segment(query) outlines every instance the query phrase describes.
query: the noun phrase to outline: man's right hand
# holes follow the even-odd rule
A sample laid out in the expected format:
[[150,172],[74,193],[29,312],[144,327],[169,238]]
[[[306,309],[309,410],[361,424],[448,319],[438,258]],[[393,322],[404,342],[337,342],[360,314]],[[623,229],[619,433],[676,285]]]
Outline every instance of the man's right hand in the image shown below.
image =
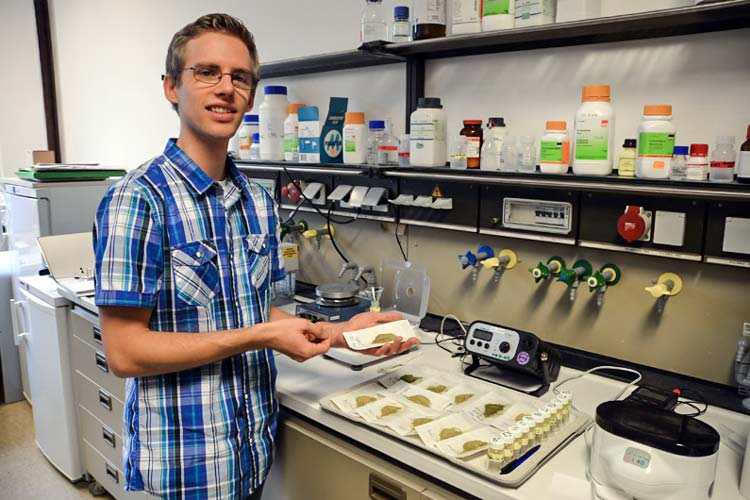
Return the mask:
[[323,331],[323,327],[304,319],[297,318],[274,321],[262,324],[265,331],[263,333],[269,337],[269,343],[271,348],[284,354],[296,361],[301,362],[328,351],[330,347],[330,337]]

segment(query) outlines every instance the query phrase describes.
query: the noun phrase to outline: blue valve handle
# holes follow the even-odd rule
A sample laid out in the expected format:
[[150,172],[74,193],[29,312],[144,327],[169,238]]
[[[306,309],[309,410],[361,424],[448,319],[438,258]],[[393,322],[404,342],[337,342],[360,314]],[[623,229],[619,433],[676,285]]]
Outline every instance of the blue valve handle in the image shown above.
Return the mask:
[[462,269],[466,269],[468,267],[475,265],[477,261],[477,257],[470,251],[466,251],[468,252],[464,255],[459,255],[458,258],[462,265]]

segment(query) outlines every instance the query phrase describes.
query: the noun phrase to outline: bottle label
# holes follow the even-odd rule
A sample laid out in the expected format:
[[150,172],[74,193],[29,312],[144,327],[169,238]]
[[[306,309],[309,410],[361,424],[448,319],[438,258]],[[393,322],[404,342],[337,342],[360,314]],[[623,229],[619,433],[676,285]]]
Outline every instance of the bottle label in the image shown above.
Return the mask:
[[298,134],[296,130],[293,132],[289,132],[284,134],[284,153],[294,153],[298,151]]
[[510,0],[484,0],[484,9],[483,16],[510,14]]
[[745,177],[750,177],[750,151],[740,151],[739,156],[739,162],[737,166],[737,172],[738,176]]
[[540,162],[546,163],[569,164],[569,143],[560,141],[541,141],[541,149]]
[[466,154],[467,158],[480,158],[480,137],[466,137]]
[[415,16],[415,24],[441,24],[445,25],[445,7],[444,0],[415,0],[414,4]]
[[480,11],[481,9],[480,0],[453,0],[453,24],[476,23],[481,21]]
[[639,134],[638,149],[638,156],[642,158],[654,157],[659,158],[671,158],[674,152],[675,134],[654,132],[643,132]]
[[357,145],[358,135],[356,130],[350,129],[345,129],[344,132],[344,151],[348,153],[353,153],[357,152]]
[[575,160],[607,160],[609,151],[609,120],[600,118],[602,117],[596,115],[577,120],[576,133],[575,156]]
[[411,138],[410,136],[411,141],[445,141],[446,137],[446,131],[444,126],[437,120],[431,120],[433,121],[419,122],[412,122],[410,128]]
[[713,169],[717,168],[722,169],[734,169],[735,165],[735,161],[711,161],[709,166]]
[[635,176],[635,158],[624,158],[620,157],[618,165],[618,174],[622,176]]

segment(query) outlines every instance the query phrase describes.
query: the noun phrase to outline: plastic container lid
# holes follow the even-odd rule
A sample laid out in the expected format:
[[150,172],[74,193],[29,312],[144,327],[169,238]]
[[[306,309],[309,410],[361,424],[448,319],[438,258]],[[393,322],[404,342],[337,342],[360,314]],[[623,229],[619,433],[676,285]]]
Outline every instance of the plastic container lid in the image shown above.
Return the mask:
[[582,102],[595,101],[610,101],[610,86],[605,84],[599,84],[595,85],[588,85],[583,87],[582,94]]
[[370,121],[369,122],[369,129],[373,130],[376,129],[384,129],[385,127],[385,121],[381,120],[372,120]]
[[672,105],[661,104],[659,105],[645,105],[643,110],[643,114],[647,116],[672,116]]
[[408,19],[409,15],[409,7],[405,6],[398,6],[394,7],[394,18],[397,19]]
[[567,130],[567,122],[565,121],[547,121],[546,124],[546,129],[549,130],[554,130],[563,131]]
[[305,103],[290,103],[288,106],[288,113],[291,114],[297,114],[299,109],[300,108],[305,107]]
[[692,156],[708,156],[709,146],[708,144],[690,144],[690,150],[689,154]]
[[243,117],[243,123],[258,123],[259,121],[259,115],[255,114],[246,113]]
[[260,141],[260,136],[259,132],[256,132],[252,134],[252,142],[255,143],[259,143]]
[[482,120],[475,120],[471,119],[473,120],[463,120],[463,125],[465,126],[469,125],[474,126],[481,126],[482,124]]
[[430,278],[425,268],[416,265],[411,262],[391,259],[385,259],[381,264],[380,272],[381,284],[384,289],[380,304],[384,310],[395,310],[402,313],[403,317],[413,324],[419,324],[426,314],[430,292]]
[[298,109],[298,117],[299,121],[319,121],[319,111],[317,106],[306,106]]
[[499,127],[505,127],[504,117],[491,117],[489,118],[488,119],[487,126],[488,128]]
[[637,140],[635,139],[625,139],[623,145],[624,148],[636,148],[637,144]]
[[345,112],[345,124],[365,124],[365,112]]
[[278,86],[270,85],[264,87],[264,94],[267,95],[287,95],[287,87],[285,86]]
[[421,97],[418,99],[417,108],[433,108],[442,109],[442,106],[440,98],[434,97]]
[[678,155],[682,156],[683,155],[688,155],[689,153],[689,147],[687,146],[676,146],[675,145],[673,154],[676,156]]

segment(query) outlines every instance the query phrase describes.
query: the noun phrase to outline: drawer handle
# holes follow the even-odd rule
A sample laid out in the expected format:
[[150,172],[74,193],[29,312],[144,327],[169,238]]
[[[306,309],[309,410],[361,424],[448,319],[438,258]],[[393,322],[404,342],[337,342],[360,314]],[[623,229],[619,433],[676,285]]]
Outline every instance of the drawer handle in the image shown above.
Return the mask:
[[93,338],[95,342],[101,345],[103,344],[102,337],[102,333],[100,328],[95,326],[93,328]]
[[119,474],[115,467],[109,464],[110,463],[105,463],[105,471],[106,475],[110,477],[116,484],[119,484]]
[[115,436],[114,432],[104,427],[102,427],[102,437],[112,448],[116,448]]
[[401,486],[374,474],[370,474],[369,479],[369,498],[376,500],[406,500],[406,492]]
[[100,405],[109,411],[112,411],[112,400],[110,395],[101,390],[98,390],[99,402]]
[[107,364],[106,356],[102,353],[98,352],[97,351],[95,355],[96,359],[96,366],[102,371],[106,373],[110,372],[109,371],[108,362]]

